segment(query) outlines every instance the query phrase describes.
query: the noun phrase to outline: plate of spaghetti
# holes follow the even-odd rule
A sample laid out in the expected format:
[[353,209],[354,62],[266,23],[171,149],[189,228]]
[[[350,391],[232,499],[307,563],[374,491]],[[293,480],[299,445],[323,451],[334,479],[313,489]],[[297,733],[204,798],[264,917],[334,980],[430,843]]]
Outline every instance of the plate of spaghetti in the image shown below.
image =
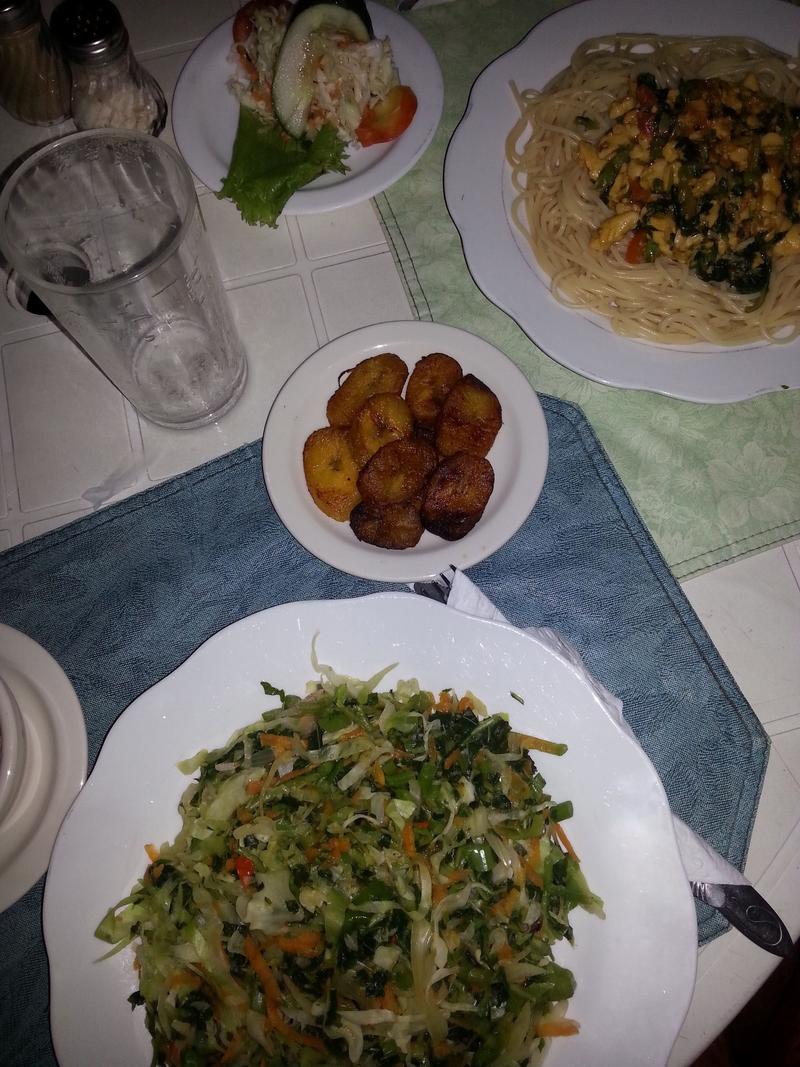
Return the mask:
[[614,386],[648,390],[696,402],[727,403],[800,385],[800,63],[784,51],[800,42],[800,11],[776,0],[768,0],[756,30],[748,0],[733,0],[723,12],[706,0],[668,0],[656,7],[631,0],[584,0],[541,21],[517,46],[494,61],[475,81],[464,117],[452,137],[445,163],[445,194],[473,279],[550,357],[586,377]]

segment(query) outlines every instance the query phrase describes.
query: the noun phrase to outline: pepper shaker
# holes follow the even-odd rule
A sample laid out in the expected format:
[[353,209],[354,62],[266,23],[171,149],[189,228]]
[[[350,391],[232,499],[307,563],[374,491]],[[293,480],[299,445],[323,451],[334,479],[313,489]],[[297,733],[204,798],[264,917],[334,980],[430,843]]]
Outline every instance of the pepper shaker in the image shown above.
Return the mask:
[[118,10],[111,0],[62,0],[51,16],[51,29],[69,62],[72,75],[72,114],[78,129],[107,128],[134,129],[157,136],[164,128],[167,112],[166,100],[158,83],[137,61],[130,46],[129,35]]
[[0,105],[15,118],[34,125],[52,125],[62,122],[70,116],[70,76],[65,62],[55,46],[41,11],[39,0],[0,0]]

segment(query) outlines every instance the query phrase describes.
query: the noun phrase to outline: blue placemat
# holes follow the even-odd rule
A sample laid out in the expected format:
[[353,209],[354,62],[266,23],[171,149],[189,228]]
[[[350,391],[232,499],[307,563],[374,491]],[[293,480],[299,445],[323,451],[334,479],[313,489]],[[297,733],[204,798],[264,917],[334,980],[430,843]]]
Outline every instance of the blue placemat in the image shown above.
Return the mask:
[[[650,538],[581,411],[564,401],[542,396],[550,437],[550,466],[540,501],[522,528],[506,546],[468,573],[514,624],[547,625],[561,632],[579,649],[591,671],[625,702],[626,716],[662,776],[674,811],[739,868],[743,865],[767,760],[768,740]],[[58,660],[74,684],[87,721],[90,769],[109,728],[133,698],[174,669],[210,634],[254,611],[291,600],[356,596],[388,587],[337,572],[303,550],[284,529],[264,493],[259,444],[251,444],[149,491],[0,555],[0,621],[26,632]],[[0,917],[0,1059],[8,1067],[50,1067],[54,1064],[47,1017],[47,965],[41,930],[42,881]],[[698,907],[699,940],[708,941],[726,927],[716,912]]]

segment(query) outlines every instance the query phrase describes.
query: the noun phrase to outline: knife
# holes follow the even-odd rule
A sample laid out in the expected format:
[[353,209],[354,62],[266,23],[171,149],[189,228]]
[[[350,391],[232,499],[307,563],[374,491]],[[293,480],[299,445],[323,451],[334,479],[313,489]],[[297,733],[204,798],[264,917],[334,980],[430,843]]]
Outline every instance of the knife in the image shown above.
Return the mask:
[[791,935],[778,915],[751,884],[727,884],[689,880],[693,896],[718,910],[729,922],[745,936],[766,951],[785,958],[792,954],[794,947]]

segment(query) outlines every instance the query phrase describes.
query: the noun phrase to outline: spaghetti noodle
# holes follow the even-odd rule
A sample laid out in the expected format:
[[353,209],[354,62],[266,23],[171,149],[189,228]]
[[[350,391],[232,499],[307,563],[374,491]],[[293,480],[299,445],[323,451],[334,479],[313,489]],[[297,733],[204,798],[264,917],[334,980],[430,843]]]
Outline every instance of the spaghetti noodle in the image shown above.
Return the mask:
[[515,193],[511,216],[526,237],[541,269],[549,276],[552,294],[563,304],[603,315],[617,334],[655,344],[691,344],[703,342],[729,346],[791,340],[800,335],[800,255],[790,255],[775,261],[769,288],[757,297],[700,280],[687,265],[664,256],[636,265],[625,262],[624,246],[616,245],[607,251],[590,247],[591,235],[609,214],[576,150],[579,141],[598,138],[608,124],[609,105],[625,93],[630,79],[647,72],[662,86],[675,86],[688,79],[721,79],[736,83],[753,73],[761,91],[794,107],[800,105],[800,69],[797,62],[759,42],[744,38],[661,37],[646,35],[618,35],[587,40],[575,52],[569,65],[541,91],[513,89],[521,114],[506,140],[506,153]]

